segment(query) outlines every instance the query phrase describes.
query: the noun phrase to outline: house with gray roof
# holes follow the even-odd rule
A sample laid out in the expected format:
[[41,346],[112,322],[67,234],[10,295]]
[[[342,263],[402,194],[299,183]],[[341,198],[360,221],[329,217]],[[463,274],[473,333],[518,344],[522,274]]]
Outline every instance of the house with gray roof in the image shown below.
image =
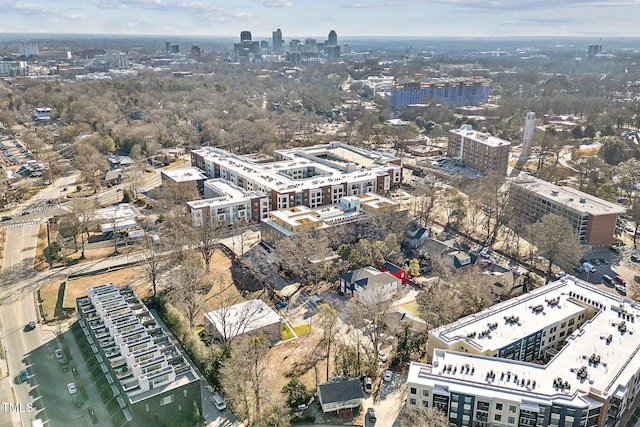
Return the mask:
[[392,299],[394,292],[398,291],[402,281],[388,272],[382,272],[373,267],[370,266],[351,271],[343,274],[339,276],[340,284],[340,291],[347,296],[353,296],[357,293],[363,294],[366,293],[382,295],[385,300]]
[[323,413],[332,412],[337,412],[338,416],[350,416],[354,408],[359,408],[364,397],[362,386],[358,379],[342,379],[317,385],[318,397]]

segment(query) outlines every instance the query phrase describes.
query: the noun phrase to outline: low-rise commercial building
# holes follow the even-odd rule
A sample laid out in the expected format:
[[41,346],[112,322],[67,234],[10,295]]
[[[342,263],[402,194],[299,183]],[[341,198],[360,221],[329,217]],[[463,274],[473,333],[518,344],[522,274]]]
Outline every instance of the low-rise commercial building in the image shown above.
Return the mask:
[[408,375],[407,406],[438,407],[446,413],[450,424],[460,426],[618,426],[628,415],[640,388],[640,354],[635,336],[639,331],[635,322],[640,319],[640,308],[636,303],[570,276],[566,276],[558,281],[431,331],[428,338],[430,364],[412,363]]
[[510,194],[516,213],[523,215],[533,221],[538,221],[545,215],[551,213],[561,216],[569,220],[580,243],[597,248],[607,247],[612,244],[618,215],[624,214],[626,209],[618,205],[567,186],[559,186],[527,175],[510,180]]
[[92,287],[87,290],[87,295],[76,299],[80,326],[96,361],[89,362],[104,377],[98,381],[98,386],[107,389],[110,398],[108,405],[114,421],[118,425],[177,425],[189,419],[194,403],[202,414],[200,377],[177,345],[173,342],[161,325],[146,308],[129,286],[117,287],[112,283]]

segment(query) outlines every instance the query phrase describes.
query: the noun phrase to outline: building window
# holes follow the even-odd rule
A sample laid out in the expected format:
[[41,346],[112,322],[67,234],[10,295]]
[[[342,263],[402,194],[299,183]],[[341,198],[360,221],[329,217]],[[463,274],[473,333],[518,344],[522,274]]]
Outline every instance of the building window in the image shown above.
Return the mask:
[[422,400],[422,405],[424,408],[428,408],[428,401],[424,400]]
[[423,389],[422,392],[422,396],[427,397],[429,396],[429,390],[427,389]]
[[516,413],[516,406],[514,405],[509,405],[509,412],[514,413]]
[[496,403],[495,408],[497,409],[495,410],[501,411],[503,409],[503,405],[500,403]]
[[183,396],[186,398],[188,394],[188,393],[187,389],[184,389],[183,392]]
[[416,405],[416,399],[414,398],[410,398],[409,403],[412,405]]
[[415,395],[417,392],[416,388],[415,387],[411,387],[410,390],[410,394],[411,394]]
[[149,403],[145,404],[145,411],[148,412],[149,412],[149,404],[147,404]]
[[509,416],[508,419],[508,423],[511,424],[515,424],[515,418],[511,416]]
[[160,402],[160,406],[164,406],[174,402],[174,395],[172,394],[161,398]]
[[501,414],[495,414],[494,418],[496,422],[497,421],[501,421]]

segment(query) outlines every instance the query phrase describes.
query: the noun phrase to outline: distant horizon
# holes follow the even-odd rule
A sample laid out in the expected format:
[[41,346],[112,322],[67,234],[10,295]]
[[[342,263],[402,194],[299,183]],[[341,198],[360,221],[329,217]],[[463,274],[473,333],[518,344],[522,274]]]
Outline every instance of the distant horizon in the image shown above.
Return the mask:
[[622,37],[640,37],[640,27],[637,22],[640,0],[518,0],[326,0],[322,2],[307,0],[235,0],[231,2],[217,0],[60,0],[54,3],[47,0],[23,0],[19,2],[2,1],[3,34],[50,34],[147,36],[182,37],[233,37],[243,30],[249,30],[259,39],[268,39],[277,28],[282,29],[285,40],[295,37],[315,37],[324,39],[330,30],[335,30],[339,37],[427,38],[432,37],[460,38],[567,37],[581,38]]

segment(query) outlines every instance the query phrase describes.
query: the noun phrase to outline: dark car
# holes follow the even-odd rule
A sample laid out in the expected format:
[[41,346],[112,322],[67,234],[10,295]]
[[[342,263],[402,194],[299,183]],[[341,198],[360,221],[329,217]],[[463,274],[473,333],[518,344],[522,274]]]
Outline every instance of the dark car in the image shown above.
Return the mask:
[[639,256],[634,254],[633,256],[632,254],[630,260],[637,263],[640,262],[640,258]]
[[275,308],[279,310],[286,308],[288,305],[289,304],[285,301],[281,301],[275,304]]
[[595,258],[591,258],[590,261],[590,263],[596,266],[599,266],[601,264],[599,260]]
[[13,219],[13,218],[14,217],[6,215],[8,216],[2,216],[0,219],[0,221],[7,221]]
[[376,414],[374,408],[370,407],[367,410],[367,417],[370,422],[375,423],[377,419]]
[[22,369],[24,370],[21,370],[18,377],[17,378],[17,382],[20,383],[26,382],[29,378],[28,372],[27,369]]
[[580,265],[574,267],[574,271],[578,273],[582,273],[585,272],[585,269]]
[[609,261],[608,260],[604,258],[600,258],[599,260],[602,264],[607,265],[609,265]]

